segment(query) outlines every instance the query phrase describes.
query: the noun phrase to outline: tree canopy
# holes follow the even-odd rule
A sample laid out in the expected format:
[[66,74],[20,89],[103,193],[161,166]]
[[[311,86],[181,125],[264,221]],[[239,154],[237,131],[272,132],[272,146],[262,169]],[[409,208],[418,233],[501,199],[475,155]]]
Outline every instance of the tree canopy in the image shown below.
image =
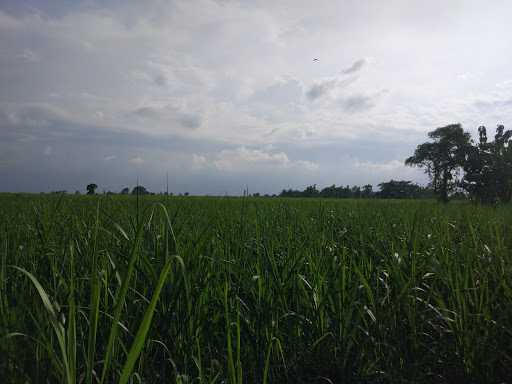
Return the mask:
[[134,187],[132,191],[132,194],[135,195],[145,195],[149,194],[149,191],[143,186],[139,185],[135,187]]
[[510,202],[512,198],[512,130],[506,130],[502,124],[497,126],[493,142],[488,140],[486,127],[481,125],[478,129],[478,144],[473,141],[469,133],[465,132],[460,124],[454,124],[439,128],[427,134],[432,141],[418,145],[413,155],[405,160],[405,165],[423,167],[431,180],[431,185],[438,194],[440,200],[447,202],[449,193],[458,187],[459,193],[465,193],[471,198],[482,203]]
[[362,186],[337,186],[333,184],[318,191],[316,184],[306,187],[303,191],[290,189],[281,191],[279,197],[313,197],[336,198],[394,198],[398,199],[411,198],[418,198],[422,197],[427,198],[432,198],[432,191],[428,188],[421,187],[411,181],[401,180],[392,180],[378,184],[380,191],[375,192],[370,184]]
[[425,169],[431,180],[431,184],[435,191],[439,193],[439,199],[444,202],[448,201],[448,194],[456,184],[455,178],[459,171],[464,165],[471,141],[471,137],[469,133],[465,132],[460,124],[453,124],[438,128],[428,133],[429,138],[433,140],[432,142],[426,142],[417,146],[413,156],[406,159],[405,164],[411,166],[417,166]]
[[90,183],[92,184],[88,184],[86,188],[87,190],[87,194],[90,195],[94,195],[96,190],[99,187],[94,183]]
[[388,182],[384,182],[379,184],[380,190],[379,197],[384,198],[414,198],[419,196],[421,192],[421,187],[415,184],[410,181],[399,181],[391,180]]
[[512,147],[510,144],[512,141],[512,130],[505,131],[503,125],[498,125],[493,142],[488,142],[486,126],[480,126],[478,130],[479,134],[479,143],[469,149],[464,168],[465,175],[462,181],[462,187],[477,200],[483,203],[492,203],[500,201],[505,203],[510,201],[512,196]]

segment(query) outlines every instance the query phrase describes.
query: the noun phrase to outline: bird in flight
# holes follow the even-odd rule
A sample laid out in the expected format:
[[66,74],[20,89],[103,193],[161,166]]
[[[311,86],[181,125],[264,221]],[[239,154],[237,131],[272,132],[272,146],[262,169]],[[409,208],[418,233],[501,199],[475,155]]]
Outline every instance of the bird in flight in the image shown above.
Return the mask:
[[318,58],[314,58],[313,61],[319,61],[319,59]]

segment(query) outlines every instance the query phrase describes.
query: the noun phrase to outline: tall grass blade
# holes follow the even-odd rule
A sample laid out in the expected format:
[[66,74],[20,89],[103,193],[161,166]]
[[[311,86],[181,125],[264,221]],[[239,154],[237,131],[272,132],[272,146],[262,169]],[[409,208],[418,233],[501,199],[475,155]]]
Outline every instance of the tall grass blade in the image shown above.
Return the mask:
[[134,340],[123,368],[119,383],[122,384],[128,383],[131,374],[136,361],[138,358],[146,339],[152,320],[155,310],[158,301],[163,287],[165,283],[171,267],[172,259],[168,259],[160,275],[159,279],[152,296],[151,301],[147,308]]

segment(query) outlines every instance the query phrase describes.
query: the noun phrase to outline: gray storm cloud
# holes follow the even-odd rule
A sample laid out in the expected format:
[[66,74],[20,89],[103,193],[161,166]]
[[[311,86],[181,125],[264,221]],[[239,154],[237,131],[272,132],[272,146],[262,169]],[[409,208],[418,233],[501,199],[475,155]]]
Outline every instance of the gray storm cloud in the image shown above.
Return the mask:
[[375,106],[375,100],[371,96],[363,95],[353,95],[342,101],[342,106],[346,112],[356,112],[369,110]]
[[[159,188],[162,176],[167,172],[176,180],[176,187],[198,192],[235,191],[248,180],[257,180],[260,191],[275,192],[284,187],[297,187],[312,183],[380,183],[377,169],[386,169],[385,177],[405,178],[402,167],[369,165],[374,164],[393,164],[410,155],[429,130],[457,120],[473,133],[481,123],[491,126],[512,121],[511,23],[512,2],[501,2],[434,0],[429,2],[400,0],[382,5],[380,1],[356,2],[309,1],[251,2],[186,1],[56,2],[29,0],[0,3],[0,179],[9,181],[8,190],[76,189],[87,179],[116,188],[144,175],[151,190]],[[225,161],[240,162],[237,167],[203,168],[197,166],[199,159]],[[270,161],[246,160],[258,156],[263,159],[276,153],[296,166],[280,168]],[[349,153],[346,168],[339,171],[340,153]],[[418,171],[405,176],[422,181],[423,175]]]
[[366,59],[361,59],[356,61],[351,65],[351,66],[343,70],[342,71],[343,74],[351,74],[359,71],[366,65],[367,61]]
[[357,77],[353,77],[343,78],[342,75],[350,75],[355,73],[359,71],[366,65],[367,61],[366,59],[361,59],[356,61],[349,67],[341,71],[342,76],[338,76],[326,79],[320,80],[315,83],[310,87],[306,93],[306,96],[311,100],[318,99],[327,94],[331,91],[337,88],[342,88],[347,86],[357,80]]
[[328,94],[332,91],[336,89],[342,89],[348,86],[356,81],[357,79],[356,77],[342,78],[338,77],[330,78],[318,81],[311,86],[306,93],[306,96],[312,101],[320,98]]

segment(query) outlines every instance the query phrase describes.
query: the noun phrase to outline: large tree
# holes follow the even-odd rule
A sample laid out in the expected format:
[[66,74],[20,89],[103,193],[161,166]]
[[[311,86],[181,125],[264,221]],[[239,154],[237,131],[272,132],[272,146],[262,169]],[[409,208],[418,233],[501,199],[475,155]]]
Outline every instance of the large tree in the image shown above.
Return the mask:
[[132,194],[135,195],[145,195],[149,194],[149,191],[143,186],[139,185],[135,187],[134,187],[132,191]]
[[90,195],[94,195],[96,190],[99,187],[94,183],[90,183],[92,184],[88,184],[86,188],[87,190],[87,194]]
[[503,202],[510,202],[512,198],[512,131],[510,130],[504,131],[504,125],[498,125],[496,132],[493,150],[496,172],[496,182],[498,199]]
[[362,189],[362,196],[366,198],[368,198],[372,196],[373,194],[373,186],[369,184],[365,185],[364,185]]
[[416,149],[413,156],[406,159],[405,164],[411,166],[417,166],[425,169],[425,171],[431,179],[432,186],[438,194],[441,201],[448,202],[448,194],[454,185],[454,178],[464,164],[470,145],[470,134],[464,131],[460,124],[453,124],[438,128],[428,133],[429,138],[433,140],[419,145]]
[[479,127],[479,143],[470,149],[464,168],[465,174],[462,183],[463,188],[470,193],[471,196],[482,203],[493,203],[497,201],[505,202],[509,202],[512,197],[512,131],[509,130],[505,131],[503,125],[498,125],[494,141],[488,143],[487,132],[485,126]]

